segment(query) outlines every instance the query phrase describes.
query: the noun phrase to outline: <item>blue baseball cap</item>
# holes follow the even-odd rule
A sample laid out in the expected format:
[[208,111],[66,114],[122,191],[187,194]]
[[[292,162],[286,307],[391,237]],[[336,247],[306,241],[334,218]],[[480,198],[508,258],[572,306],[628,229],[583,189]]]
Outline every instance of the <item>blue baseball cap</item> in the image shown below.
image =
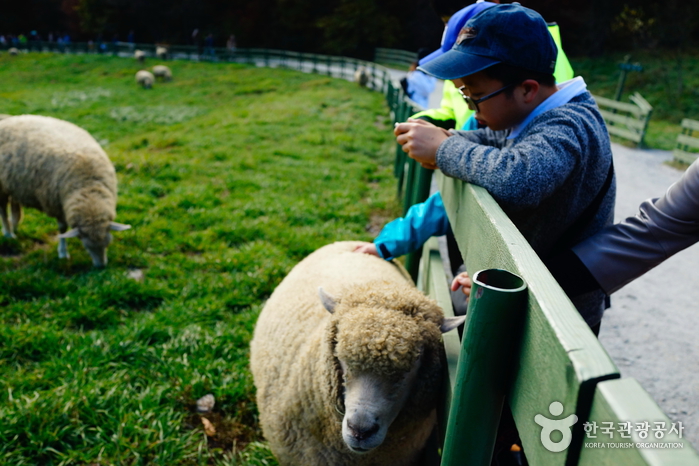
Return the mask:
[[472,17],[459,32],[453,48],[447,52],[419,67],[421,71],[443,80],[456,79],[473,74],[496,64],[502,63],[545,74],[553,74],[557,56],[557,48],[548,30],[546,22],[537,12],[517,4],[500,4],[487,9]]
[[423,65],[449,51],[454,45],[458,36],[460,31],[469,19],[488,8],[497,5],[496,3],[482,1],[465,7],[453,14],[447,23],[440,48],[419,60],[419,65]]

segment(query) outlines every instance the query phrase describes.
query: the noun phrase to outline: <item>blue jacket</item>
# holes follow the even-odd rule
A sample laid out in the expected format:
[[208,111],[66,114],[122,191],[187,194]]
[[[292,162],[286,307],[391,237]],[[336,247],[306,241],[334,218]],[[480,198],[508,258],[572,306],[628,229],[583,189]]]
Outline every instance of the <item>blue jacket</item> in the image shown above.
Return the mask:
[[374,242],[381,257],[387,260],[404,255],[419,248],[423,244],[432,236],[440,236],[446,234],[449,227],[449,223],[440,193],[436,192],[423,203],[413,205],[409,210],[404,218],[399,218],[386,225]]

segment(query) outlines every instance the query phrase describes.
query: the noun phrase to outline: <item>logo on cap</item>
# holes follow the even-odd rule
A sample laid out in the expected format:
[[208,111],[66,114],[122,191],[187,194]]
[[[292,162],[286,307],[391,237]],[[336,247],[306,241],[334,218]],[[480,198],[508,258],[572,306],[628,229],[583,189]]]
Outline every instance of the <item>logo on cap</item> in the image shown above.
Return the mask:
[[468,39],[472,39],[476,37],[477,33],[476,29],[472,27],[465,27],[460,30],[456,43],[460,45],[462,42]]

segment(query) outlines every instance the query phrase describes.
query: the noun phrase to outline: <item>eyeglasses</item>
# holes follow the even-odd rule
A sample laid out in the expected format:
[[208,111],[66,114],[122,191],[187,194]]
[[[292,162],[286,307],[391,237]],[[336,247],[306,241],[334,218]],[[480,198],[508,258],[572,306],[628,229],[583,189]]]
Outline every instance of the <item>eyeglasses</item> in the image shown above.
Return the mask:
[[458,88],[459,91],[466,102],[469,109],[474,111],[479,112],[478,104],[496,96],[515,85],[515,83],[511,83],[502,88],[479,99],[472,99],[471,97],[464,94],[464,90],[466,86],[462,86]]

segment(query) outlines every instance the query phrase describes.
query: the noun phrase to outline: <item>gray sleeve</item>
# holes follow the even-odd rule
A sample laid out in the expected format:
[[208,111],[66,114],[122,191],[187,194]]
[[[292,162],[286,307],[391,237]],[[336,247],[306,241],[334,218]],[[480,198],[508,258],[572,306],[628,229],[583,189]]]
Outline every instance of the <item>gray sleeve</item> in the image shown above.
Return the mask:
[[576,128],[568,124],[560,124],[553,130],[549,130],[550,125],[539,124],[528,130],[527,135],[515,140],[506,140],[507,132],[501,131],[481,130],[470,132],[458,132],[441,143],[436,154],[436,163],[445,175],[484,187],[502,205],[513,211],[536,207],[545,199],[552,195],[567,179],[581,155],[580,137],[576,133]]
[[573,251],[581,260],[607,294],[612,293],[659,264],[669,257],[699,241],[699,162],[694,162],[677,182],[671,186],[661,198],[646,201],[641,204],[638,213],[588,239],[574,247]]

